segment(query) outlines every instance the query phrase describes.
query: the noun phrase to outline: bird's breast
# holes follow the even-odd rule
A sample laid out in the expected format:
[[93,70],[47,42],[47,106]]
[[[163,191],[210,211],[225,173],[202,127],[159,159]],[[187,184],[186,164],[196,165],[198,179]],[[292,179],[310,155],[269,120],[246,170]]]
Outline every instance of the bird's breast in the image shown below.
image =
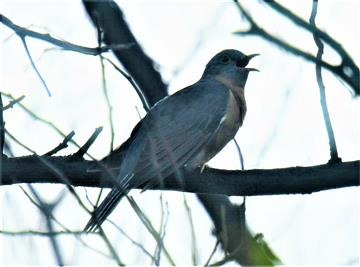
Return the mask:
[[189,162],[185,164],[191,168],[201,166],[210,160],[225,147],[226,144],[233,139],[242,123],[246,110],[246,106],[239,105],[239,101],[237,97],[229,90],[229,97],[227,103],[226,109],[226,113],[221,120],[217,129],[208,144],[200,151],[196,157],[195,157]]
[[245,106],[239,103],[239,99],[233,94],[231,90],[230,90],[226,113],[222,119],[218,129],[214,137],[215,147],[222,149],[229,141],[233,139],[237,132],[240,126],[242,125],[245,114],[246,108],[244,109]]

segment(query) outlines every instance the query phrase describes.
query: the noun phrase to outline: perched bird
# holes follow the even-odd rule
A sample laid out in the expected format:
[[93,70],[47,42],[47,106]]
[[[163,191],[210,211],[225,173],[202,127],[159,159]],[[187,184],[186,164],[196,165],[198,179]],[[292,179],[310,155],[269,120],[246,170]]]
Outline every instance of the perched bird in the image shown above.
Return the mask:
[[143,185],[145,189],[156,183],[160,183],[163,179],[173,174],[180,179],[184,168],[191,170],[202,166],[217,154],[235,135],[242,124],[246,113],[246,104],[244,94],[244,89],[249,72],[258,70],[251,68],[245,68],[251,59],[258,54],[246,55],[236,50],[229,49],[216,54],[208,63],[200,80],[194,84],[179,91],[172,95],[165,98],[154,105],[143,119],[136,126],[133,137],[121,164],[116,184],[100,205],[94,211],[91,218],[86,226],[84,231],[91,231],[96,230],[113,210],[122,198],[133,188]]

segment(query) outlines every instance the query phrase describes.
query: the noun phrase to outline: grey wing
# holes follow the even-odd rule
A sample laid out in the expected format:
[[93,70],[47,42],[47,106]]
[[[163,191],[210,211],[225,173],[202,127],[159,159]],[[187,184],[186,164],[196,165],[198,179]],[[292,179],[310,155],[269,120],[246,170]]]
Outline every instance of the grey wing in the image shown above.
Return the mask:
[[229,94],[228,90],[220,85],[214,88],[213,83],[199,82],[189,87],[184,89],[163,101],[154,107],[141,122],[135,137],[128,150],[120,169],[119,180],[121,187],[125,189],[159,181],[174,173],[181,180],[181,168],[191,159],[198,154],[209,141],[217,130],[222,120],[225,115]]

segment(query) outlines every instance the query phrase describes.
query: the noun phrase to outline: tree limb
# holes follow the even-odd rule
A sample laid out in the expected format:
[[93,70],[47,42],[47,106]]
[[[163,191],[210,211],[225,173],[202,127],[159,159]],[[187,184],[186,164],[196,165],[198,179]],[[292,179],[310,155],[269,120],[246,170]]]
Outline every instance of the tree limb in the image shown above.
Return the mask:
[[[342,61],[339,65],[334,65],[322,60],[318,61],[317,57],[294,46],[274,36],[258,25],[247,11],[243,7],[238,0],[233,0],[244,17],[250,24],[249,30],[235,32],[235,34],[244,35],[256,35],[272,43],[288,52],[305,59],[311,62],[320,64],[324,68],[339,77],[351,87],[357,96],[360,94],[359,71],[358,67],[342,47],[336,46],[337,42],[330,42],[331,45],[339,55]],[[330,41],[320,29],[309,26],[303,27],[303,22],[299,25],[313,33],[314,32],[320,35],[320,38],[325,38],[326,41]],[[278,3],[276,6],[274,1],[270,1],[269,5],[274,8],[275,7],[280,12]],[[288,15],[291,13],[283,13],[284,7],[281,10],[284,15],[294,21],[293,16]],[[295,20],[297,24],[301,23],[297,20]]]
[[[304,167],[295,167],[275,169],[261,169],[241,171],[235,170],[223,170],[206,167],[202,173],[198,170],[184,173],[182,186],[180,185],[175,178],[171,176],[164,180],[163,186],[155,185],[151,190],[173,190],[185,192],[208,194],[221,194],[231,196],[248,196],[263,195],[286,194],[305,194],[312,193],[324,190],[360,185],[359,175],[360,161],[347,162]],[[68,157],[26,156],[28,157],[8,158],[4,158],[2,162],[2,185],[8,185],[22,183],[48,183],[69,184],[75,186],[102,187],[110,188],[114,186],[113,179],[107,178],[105,171],[88,171],[93,168],[95,163],[92,161],[80,160],[73,160]],[[60,179],[58,174],[53,171],[54,167],[67,179]],[[114,166],[108,165],[109,171]],[[50,164],[44,164],[45,161]],[[47,166],[53,166],[51,169]]]
[[148,103],[143,103],[145,110],[147,110],[158,101],[166,96],[167,96],[167,86],[162,80],[159,72],[154,67],[152,59],[145,54],[126,23],[123,13],[116,3],[110,0],[101,1],[83,0],[83,3],[87,12],[92,20],[95,26],[100,28],[103,33],[103,40],[106,45],[113,45],[125,43],[130,43],[134,44],[127,50],[113,50],[113,52],[117,58],[119,60],[141,89],[144,98],[140,96],[141,99],[146,101]]
[[50,43],[63,49],[68,51],[72,51],[88,55],[92,55],[95,56],[108,51],[112,49],[127,49],[133,45],[131,44],[120,44],[116,46],[108,46],[91,48],[78,45],[62,40],[57,39],[53,37],[48,33],[43,34],[43,33],[36,32],[14,24],[11,20],[4,15],[0,14],[0,22],[4,25],[11,29],[21,38],[29,37],[44,41]]
[[[127,51],[113,51],[118,59],[139,86],[140,91],[139,95],[146,110],[158,101],[167,95],[166,85],[162,81],[158,72],[154,67],[151,59],[144,53],[124,20],[122,12],[115,2],[111,0],[98,1],[82,0],[95,25],[103,31],[104,41],[108,45],[126,41],[137,44]],[[231,203],[228,197],[224,196],[218,197],[209,197],[204,199],[203,195],[197,194],[198,198],[204,206],[215,225],[217,234],[224,250],[231,258],[243,265],[273,265],[274,263],[265,255],[260,246],[247,227],[245,221],[245,210],[240,211],[238,206]],[[122,158],[127,148],[131,141],[131,137],[117,150],[116,157]],[[221,220],[222,226],[226,225],[226,229],[229,231],[226,239],[223,238],[222,232],[224,228],[218,225]],[[185,179],[197,180],[190,174],[184,174]],[[228,182],[226,179],[219,187]],[[238,216],[243,215],[243,220]],[[118,160],[118,167],[121,160]],[[171,177],[167,181],[172,181]],[[205,185],[206,181],[200,187]],[[111,154],[108,159],[112,158]],[[224,173],[220,175],[223,177]],[[141,97],[144,96],[145,100]]]

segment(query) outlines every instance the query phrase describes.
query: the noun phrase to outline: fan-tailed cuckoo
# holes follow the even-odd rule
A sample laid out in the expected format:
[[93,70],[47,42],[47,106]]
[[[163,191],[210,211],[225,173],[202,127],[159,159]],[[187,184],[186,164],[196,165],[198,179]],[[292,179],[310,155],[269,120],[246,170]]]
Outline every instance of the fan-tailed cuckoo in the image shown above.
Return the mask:
[[130,144],[121,164],[116,180],[116,184],[100,205],[94,211],[91,218],[86,226],[84,231],[91,231],[96,230],[113,210],[122,198],[133,188],[143,185],[145,189],[173,174],[181,179],[182,170],[187,169],[191,170],[202,166],[219,152],[235,135],[242,124],[246,113],[246,104],[244,94],[244,88],[250,71],[257,70],[252,68],[246,68],[251,58],[258,54],[246,55],[236,50],[228,49],[216,54],[208,63],[202,76],[199,81],[165,98],[154,105],[147,114],[138,124]]

